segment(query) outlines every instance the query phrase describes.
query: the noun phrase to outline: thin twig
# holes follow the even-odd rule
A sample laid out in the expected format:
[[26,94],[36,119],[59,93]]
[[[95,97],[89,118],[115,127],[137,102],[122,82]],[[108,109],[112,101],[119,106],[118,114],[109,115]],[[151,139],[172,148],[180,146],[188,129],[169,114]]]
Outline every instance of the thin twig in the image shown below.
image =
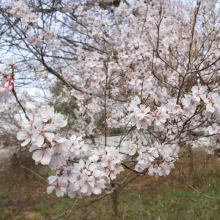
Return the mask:
[[190,184],[188,182],[186,179],[185,175],[181,172],[181,175],[185,181],[188,186],[195,191],[200,194],[208,198],[215,199],[220,199],[220,197],[213,197],[205,194],[201,192],[195,188]]
[[25,109],[22,105],[18,98],[15,90],[13,86],[12,91],[13,95],[14,95],[17,102],[21,108],[23,112],[25,115],[26,119],[30,121],[30,120],[26,113]]
[[104,194],[104,195],[98,198],[91,201],[80,206],[76,206],[75,208],[75,204],[77,200],[75,202],[73,206],[70,210],[68,210],[60,215],[56,217],[52,218],[52,220],[56,220],[63,216],[67,214],[68,216],[69,214],[69,213],[77,209],[83,208],[89,206],[103,198],[109,194]]
[[22,165],[21,164],[21,168],[23,168],[27,170],[35,175],[46,182],[48,185],[48,181],[33,171],[26,167]]
[[53,220],[60,219],[58,218],[62,217],[67,214],[68,215],[64,218],[67,218],[74,208],[76,203],[78,200],[78,198],[77,198],[74,203],[74,204],[70,210],[68,210],[65,212],[61,214],[60,215],[53,218],[51,219]]

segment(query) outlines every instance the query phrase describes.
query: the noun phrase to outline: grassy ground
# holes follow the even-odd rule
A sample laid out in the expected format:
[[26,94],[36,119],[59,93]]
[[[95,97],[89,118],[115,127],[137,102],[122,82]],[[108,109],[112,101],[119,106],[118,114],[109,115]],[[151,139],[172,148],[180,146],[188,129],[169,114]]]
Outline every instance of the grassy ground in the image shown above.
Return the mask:
[[[35,166],[30,160],[19,160],[15,158],[11,161],[11,166],[3,170],[0,174],[0,220],[39,220],[58,219],[89,220],[93,219],[100,220],[114,220],[118,219],[133,220],[143,219],[158,220],[214,220],[220,219],[220,161],[214,156],[207,158],[199,149],[191,155],[193,159],[187,158],[177,163],[176,167],[168,177],[164,178],[162,177],[157,179],[147,176],[143,176],[127,186],[118,196],[118,216],[114,215],[111,196],[108,196],[86,207],[86,204],[92,203],[97,197],[91,198],[79,199],[57,198],[54,194],[48,195],[45,191],[48,183],[40,177],[46,178],[50,172],[49,170],[39,166]],[[60,215],[66,212],[66,215],[60,216]],[[67,212],[72,209],[71,214]],[[32,173],[33,170],[36,174]]]

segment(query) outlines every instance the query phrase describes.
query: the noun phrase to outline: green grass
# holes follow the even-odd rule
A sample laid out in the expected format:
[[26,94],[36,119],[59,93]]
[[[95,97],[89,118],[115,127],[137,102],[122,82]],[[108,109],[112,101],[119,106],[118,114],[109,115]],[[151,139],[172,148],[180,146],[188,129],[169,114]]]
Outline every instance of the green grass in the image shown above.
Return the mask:
[[[136,220],[141,219],[140,216],[144,219],[177,220],[175,219],[184,220],[195,219],[202,220],[219,219],[220,211],[220,188],[207,189],[202,192],[219,199],[215,199],[207,198],[186,187],[175,189],[168,188],[153,191],[136,192],[128,193],[119,195],[119,215],[118,219],[125,219]],[[105,197],[102,201],[83,209],[73,211],[68,219],[79,219],[84,216],[90,216],[90,219],[104,219],[108,220],[117,219],[116,217],[112,217],[114,214],[111,207],[112,206],[110,197]],[[35,206],[34,211],[47,219],[57,216],[70,209],[74,205],[74,200],[64,199],[64,200],[47,203],[43,202]],[[84,203],[81,198],[80,201],[74,206],[76,207]]]
[[[133,182],[118,195],[118,216],[114,216],[112,205],[112,200],[110,195],[88,206],[84,206],[97,197],[80,199],[58,198],[53,194],[49,195],[45,193],[47,184],[37,176],[27,170],[19,169],[16,171],[18,175],[0,182],[0,220],[17,220],[21,219],[30,220],[45,220],[52,219],[73,208],[72,212],[65,218],[65,214],[58,219],[87,220],[91,219],[100,220],[137,220],[141,219],[160,220],[215,220],[220,219],[220,163],[214,156],[208,164],[203,155],[198,157],[194,157],[193,163],[187,159],[184,164],[178,163],[169,177],[156,179],[148,176],[144,176]],[[29,168],[44,178],[51,174],[50,170],[46,168],[33,166]],[[183,171],[187,177],[187,181],[194,189],[190,188],[179,173],[179,169]],[[196,193],[195,189],[200,191]]]
[[[139,192],[123,193],[118,196],[119,204],[119,219],[129,219],[134,220],[139,219],[139,216],[143,216],[143,219],[154,219],[169,220],[184,219],[202,219],[206,220],[211,219],[219,219],[220,211],[220,187],[214,187],[211,185],[200,190],[201,192],[207,195],[215,197],[217,199],[208,198],[194,191],[185,185],[177,188],[168,186],[163,188],[152,191],[151,190],[147,190]],[[73,211],[70,219],[73,219],[81,217],[86,213],[95,219],[104,219],[108,220],[115,219],[111,217],[113,214],[111,201],[110,197],[106,197],[101,201],[82,210]],[[41,203],[37,205],[35,211],[46,217],[57,216],[63,212],[70,209],[73,206],[74,200],[68,199],[64,199],[64,200],[51,203]],[[83,204],[83,200],[81,199],[75,206]]]

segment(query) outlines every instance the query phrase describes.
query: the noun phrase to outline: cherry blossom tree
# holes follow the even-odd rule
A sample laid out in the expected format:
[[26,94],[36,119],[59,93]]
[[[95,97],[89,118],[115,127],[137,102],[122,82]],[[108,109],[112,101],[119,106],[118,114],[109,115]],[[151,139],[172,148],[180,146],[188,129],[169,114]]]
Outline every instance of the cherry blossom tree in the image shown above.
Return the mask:
[[[1,106],[6,105],[10,95],[11,102],[15,102],[17,112],[22,112],[19,123],[22,128],[17,134],[17,138],[22,141],[22,146],[28,145],[34,160],[55,170],[55,175],[49,177],[48,193],[54,191],[58,197],[67,194],[70,198],[113,193],[124,187],[140,175],[165,176],[169,175],[179,157],[180,148],[198,145],[208,153],[214,153],[219,147],[219,135],[220,91],[219,82],[220,54],[219,37],[220,8],[217,1],[192,1],[162,0],[144,1],[140,0],[130,1],[111,1],[103,5],[103,1],[99,1],[95,4],[89,1],[20,1],[2,4],[2,33],[1,42],[5,57],[13,54],[12,58],[6,60],[2,73]],[[68,131],[64,129],[68,122],[66,117],[43,103],[36,103],[21,85],[28,80],[41,86],[40,88],[48,89],[55,79],[60,80],[65,86],[59,96],[60,102],[69,102],[74,96],[77,107],[74,111],[76,118]],[[112,129],[124,129],[119,139],[110,144],[109,139]],[[121,183],[115,185],[115,178],[126,169],[130,172]],[[104,115],[101,125],[96,123],[100,115]]]

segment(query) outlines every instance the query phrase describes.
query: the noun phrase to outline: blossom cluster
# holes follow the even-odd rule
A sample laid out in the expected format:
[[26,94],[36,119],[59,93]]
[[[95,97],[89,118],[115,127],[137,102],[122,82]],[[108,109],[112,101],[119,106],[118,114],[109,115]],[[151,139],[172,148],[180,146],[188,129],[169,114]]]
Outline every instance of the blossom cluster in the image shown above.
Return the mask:
[[107,147],[102,149],[104,150],[96,149],[92,150],[92,155],[86,161],[81,158],[78,162],[71,166],[63,166],[57,169],[56,176],[49,177],[49,183],[52,185],[47,188],[48,194],[55,190],[57,196],[63,196],[66,192],[70,198],[77,196],[89,196],[93,193],[94,194],[101,194],[103,189],[107,190],[107,191],[111,190],[110,185],[110,180],[115,179],[117,174],[124,170],[120,163],[124,160],[124,155],[119,153],[119,151],[113,147]]
[[[20,145],[25,146],[30,143],[31,145],[28,151],[33,152],[32,157],[36,163],[40,163],[43,165],[48,165],[51,169],[56,170],[56,176],[48,178],[51,185],[48,189],[48,193],[55,189],[57,195],[61,196],[67,193],[71,198],[76,194],[80,196],[95,194],[100,194],[102,189],[106,188],[106,184],[109,184],[109,179],[115,179],[117,174],[124,170],[121,164],[125,156],[113,147],[106,147],[102,150],[98,149],[94,149],[91,156],[87,159],[88,153],[88,148],[80,137],[73,135],[68,139],[62,137],[55,133],[56,130],[65,127],[67,124],[67,120],[61,113],[55,113],[53,107],[46,106],[40,109],[33,114],[28,112],[26,115],[26,119],[23,126],[24,130],[17,132],[17,139],[25,141]],[[79,161],[70,166],[69,162],[74,160]]]
[[16,61],[15,57],[11,57],[7,59],[5,59],[5,65],[9,67],[11,72],[8,75],[2,65],[0,72],[1,87],[0,88],[0,100],[5,100],[9,97],[10,93],[12,90],[14,86],[14,69]]
[[16,1],[11,3],[11,8],[10,13],[17,17],[21,19],[21,23],[24,25],[30,24],[31,23],[33,25],[37,25],[38,21],[37,17],[35,13],[31,12],[30,8],[26,5],[26,3],[20,0]]
[[15,1],[11,3],[10,8],[11,8],[9,12],[14,16],[21,19],[21,24],[25,26],[23,27],[25,28],[26,25],[30,25],[28,29],[24,29],[25,31],[27,33],[28,37],[26,37],[27,41],[34,46],[39,47],[40,47],[45,43],[47,44],[51,51],[56,51],[59,47],[59,42],[54,40],[56,35],[58,35],[48,27],[49,28],[39,28],[37,15],[33,12],[32,12],[30,7],[24,2],[20,0],[19,1]]

